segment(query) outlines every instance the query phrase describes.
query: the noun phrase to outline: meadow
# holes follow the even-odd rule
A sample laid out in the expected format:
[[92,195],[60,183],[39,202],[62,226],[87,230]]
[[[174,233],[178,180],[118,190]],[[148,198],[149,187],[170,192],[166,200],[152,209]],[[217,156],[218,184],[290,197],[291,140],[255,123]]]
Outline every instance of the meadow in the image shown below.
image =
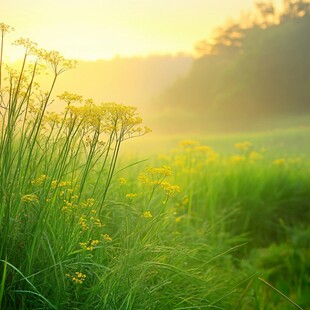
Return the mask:
[[[310,204],[310,177],[309,146],[305,143],[309,136],[309,127],[281,130],[275,133],[203,137],[185,140],[175,136],[170,142],[171,150],[154,146],[151,154],[135,155],[133,140],[147,148],[147,135],[152,140],[150,129],[144,126],[136,108],[114,103],[96,103],[79,95],[66,92],[57,96],[53,93],[54,85],[65,71],[74,67],[74,62],[64,59],[59,53],[42,50],[29,40],[22,39],[15,43],[25,48],[24,61],[19,71],[8,68],[5,73],[1,62],[0,178],[0,309],[244,309],[307,309],[310,303],[309,272],[310,252],[309,210]],[[36,82],[37,75],[47,71],[51,74],[50,88],[42,92]],[[51,112],[50,107],[56,101],[65,107],[61,112]],[[8,32],[10,27],[1,23],[2,34]],[[165,140],[157,139],[154,145],[166,144]],[[126,145],[131,145],[130,151],[126,152]]]

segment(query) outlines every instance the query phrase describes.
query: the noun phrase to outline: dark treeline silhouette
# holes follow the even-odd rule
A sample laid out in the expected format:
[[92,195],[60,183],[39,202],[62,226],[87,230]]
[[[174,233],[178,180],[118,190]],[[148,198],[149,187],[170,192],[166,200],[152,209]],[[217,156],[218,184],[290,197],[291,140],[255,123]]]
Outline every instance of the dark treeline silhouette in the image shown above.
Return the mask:
[[159,99],[161,109],[165,111],[170,125],[172,121],[170,115],[176,115],[174,126],[178,127],[178,122],[187,129],[184,124],[188,123],[188,128],[193,126],[193,122],[186,122],[186,119],[193,121],[196,127],[203,129],[248,129],[267,119],[298,115],[310,112],[310,1],[300,1],[284,0],[281,11],[277,11],[271,2],[256,2],[256,16],[243,16],[238,22],[231,22],[216,31],[212,42],[204,41],[197,44],[197,51],[200,56],[193,63],[191,70],[187,76],[179,80],[162,94]]

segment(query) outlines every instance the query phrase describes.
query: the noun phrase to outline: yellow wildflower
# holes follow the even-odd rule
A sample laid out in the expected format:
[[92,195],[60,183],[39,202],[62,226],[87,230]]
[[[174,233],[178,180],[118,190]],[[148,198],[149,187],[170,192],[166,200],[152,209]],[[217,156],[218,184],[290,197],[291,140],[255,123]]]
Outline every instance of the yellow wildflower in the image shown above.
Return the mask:
[[147,168],[147,173],[154,176],[167,176],[171,175],[171,167],[167,166],[162,166],[164,167],[157,167]]
[[237,149],[241,151],[247,151],[252,147],[252,143],[248,141],[244,141],[246,142],[235,143],[234,146]]
[[68,106],[73,102],[81,103],[83,101],[83,97],[79,95],[70,93],[66,91],[65,92],[58,96],[57,97],[61,100],[66,102]]
[[236,163],[240,162],[245,161],[245,157],[243,156],[238,155],[234,155],[233,157],[232,155],[230,159],[232,163]]
[[112,241],[112,238],[107,234],[101,234],[101,237],[106,241]]
[[51,183],[51,186],[53,189],[57,187],[58,183],[58,181],[57,180],[53,180]]
[[94,226],[100,227],[105,226],[101,223],[100,219],[96,218],[94,218],[93,221]]
[[32,41],[28,38],[21,38],[14,41],[13,44],[19,46],[23,46],[25,49],[26,54],[37,54],[38,50],[37,45],[38,44]]
[[87,202],[82,202],[81,205],[83,208],[93,207],[93,206],[95,202],[96,201],[92,198],[89,198],[85,201]]
[[168,196],[173,196],[177,193],[180,192],[180,187],[177,185],[172,185],[168,182],[162,182],[160,185]]
[[6,33],[10,33],[8,32],[14,31],[14,28],[9,25],[2,23],[0,23],[0,32],[4,35]]
[[80,272],[76,272],[72,275],[67,273],[66,276],[66,277],[71,279],[74,283],[78,284],[82,284],[85,281],[86,275]]
[[58,186],[61,187],[65,187],[70,186],[72,182],[70,181],[62,181],[58,183]]
[[73,210],[73,209],[77,206],[71,202],[67,201],[69,200],[64,199],[64,205],[61,210],[64,211],[69,211],[69,212]]
[[150,211],[145,211],[144,213],[143,211],[142,217],[147,218],[152,218],[153,217]]
[[102,103],[98,105],[90,100],[85,100],[85,104],[79,107],[73,106],[68,106],[67,109],[72,117],[72,118],[77,119],[81,122],[86,129],[90,129],[102,133],[113,134],[116,141],[122,141],[131,138],[143,135],[150,132],[150,128],[138,126],[142,123],[142,119],[137,115],[136,108],[134,107],[113,103]]
[[86,216],[84,215],[82,215],[79,219],[79,223],[82,229],[83,230],[87,230],[89,228],[87,222]]
[[213,150],[210,146],[204,145],[198,145],[194,147],[195,152],[196,151],[199,151],[208,153],[213,152]]
[[93,206],[95,201],[93,198],[88,198],[87,201],[87,205],[89,206]]
[[119,182],[122,186],[123,185],[127,183],[127,180],[124,178],[119,178]]
[[84,249],[88,251],[93,251],[93,249],[101,242],[98,240],[91,240],[87,242],[80,242],[79,245]]
[[126,198],[132,199],[138,196],[137,195],[136,193],[128,193],[127,195],[126,193]]
[[39,203],[39,199],[37,195],[33,194],[27,194],[23,196],[22,195],[21,200],[23,202],[27,202],[25,203],[32,202],[37,204]]
[[179,217],[176,217],[175,219],[176,224],[177,223],[181,222],[182,218],[180,215]]
[[49,124],[52,128],[55,125],[60,125],[63,120],[60,114],[59,114],[55,112],[49,112],[49,111],[44,115],[44,119],[43,122]]
[[31,184],[36,185],[42,185],[47,178],[48,177],[44,174],[41,175],[37,178],[31,181]]
[[58,75],[62,73],[67,70],[75,67],[77,62],[76,60],[68,60],[63,57],[58,51],[46,51],[42,49],[41,48],[39,55],[40,57],[44,59],[49,66],[51,68],[55,75]]
[[138,177],[138,181],[142,183],[143,184],[149,183],[148,182],[149,180],[145,173],[140,173]]

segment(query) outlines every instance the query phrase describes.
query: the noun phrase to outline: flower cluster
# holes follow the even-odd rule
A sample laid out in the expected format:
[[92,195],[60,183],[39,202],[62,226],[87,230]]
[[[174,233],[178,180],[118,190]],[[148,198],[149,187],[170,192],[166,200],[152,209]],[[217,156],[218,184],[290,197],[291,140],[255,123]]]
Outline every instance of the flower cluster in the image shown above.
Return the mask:
[[27,195],[23,195],[21,198],[21,201],[27,203],[31,203],[38,204],[39,202],[39,197],[37,195],[33,194],[25,194]]
[[0,23],[0,32],[4,34],[7,33],[14,31],[14,28],[9,25],[2,23]]
[[234,146],[236,149],[244,152],[251,150],[249,149],[254,145],[251,142],[247,141],[243,142],[235,143]]
[[144,213],[143,211],[142,217],[147,218],[152,218],[153,217],[150,211],[145,211]]
[[169,182],[165,181],[160,184],[160,185],[162,189],[163,189],[167,196],[171,196],[170,197],[175,195],[175,194],[180,192],[180,187],[177,185],[171,185]]
[[64,72],[69,69],[75,68],[77,61],[75,60],[70,60],[66,59],[57,51],[50,51],[40,50],[41,53],[37,54],[44,60],[51,69],[56,76]]
[[138,179],[141,183],[145,184],[160,185],[166,178],[166,177],[170,176],[172,172],[171,167],[167,166],[162,166],[164,167],[150,167],[145,170],[145,172],[139,174]]
[[76,195],[72,195],[70,201],[69,201],[65,199],[63,201],[64,204],[61,210],[61,211],[66,212],[70,212],[74,211],[77,207],[77,204],[73,202],[79,197]]
[[67,272],[66,277],[70,279],[76,284],[81,284],[85,281],[86,277],[86,275],[78,271],[73,274],[72,275],[68,273]]
[[163,157],[162,155],[161,157],[164,161],[170,163],[177,168],[177,170],[187,175],[191,175],[197,173],[207,165],[210,165],[217,162],[219,157],[218,153],[213,150],[213,148],[207,145],[201,145],[198,141],[192,140],[184,140],[179,143],[179,148],[172,151],[170,155]]
[[37,55],[39,54],[39,50],[37,46],[38,46],[37,43],[36,43],[32,41],[28,38],[21,38],[16,40],[15,40],[13,44],[17,46],[21,46],[25,48],[25,51],[26,55]]
[[132,199],[138,196],[138,194],[134,193],[128,193],[127,195],[126,193],[126,198]]
[[109,236],[111,235],[105,234],[101,234],[101,236],[104,241],[111,242],[112,240],[113,239]]
[[31,184],[34,185],[39,185],[39,186],[43,184],[46,180],[47,179],[47,175],[43,174],[39,176],[35,179],[31,180]]
[[172,171],[171,167],[167,166],[163,166],[161,167],[152,167],[146,168],[145,172],[140,173],[138,177],[138,180],[141,184],[146,185],[150,185],[153,187],[153,191],[156,188],[161,188],[164,192],[167,197],[167,198],[175,195],[175,194],[180,192],[180,187],[177,185],[173,185],[166,181],[166,178],[171,175]]
[[80,242],[79,244],[83,249],[88,251],[92,251],[97,247],[100,242],[99,240],[90,240],[87,242]]
[[119,178],[119,184],[122,185],[126,184],[127,182],[127,180],[126,179],[122,177],[123,178]]
[[[84,214],[82,214],[79,218],[79,224],[82,230],[87,231],[85,230],[90,230],[91,228],[96,227],[100,228],[104,226],[101,222],[100,219],[92,215],[90,216],[88,216]],[[93,214],[97,212],[96,210],[91,210],[95,212],[90,212]]]
[[142,123],[142,119],[137,114],[136,107],[126,106],[121,104],[111,103],[106,103],[96,104],[91,100],[86,100],[82,106],[78,106],[68,105],[67,109],[72,119],[74,119],[81,124],[85,131],[94,131],[100,133],[112,134],[116,141],[121,141],[146,134],[150,132],[149,128],[140,126]]

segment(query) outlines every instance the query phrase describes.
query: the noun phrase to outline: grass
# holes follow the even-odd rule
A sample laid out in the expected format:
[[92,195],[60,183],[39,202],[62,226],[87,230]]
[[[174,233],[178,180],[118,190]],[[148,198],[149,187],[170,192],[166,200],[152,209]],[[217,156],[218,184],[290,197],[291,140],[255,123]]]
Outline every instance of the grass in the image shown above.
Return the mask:
[[[310,183],[307,145],[300,140],[296,153],[296,139],[309,137],[308,128],[280,131],[275,135],[269,133],[248,137],[237,135],[222,138],[202,137],[197,141],[185,140],[168,152],[158,152],[145,161],[145,155],[135,156],[122,151],[125,144],[130,145],[131,138],[139,137],[149,132],[134,108],[112,103],[99,104],[75,94],[65,93],[55,98],[53,94],[54,86],[62,73],[75,65],[57,53],[44,51],[28,40],[20,40],[16,43],[25,46],[25,60],[19,72],[11,71],[1,72],[0,176],[0,304],[2,309],[257,309],[306,309],[309,304],[309,231]],[[35,82],[43,63],[51,73],[51,86],[47,92],[41,93]],[[65,108],[61,113],[48,112],[53,100],[61,102]],[[1,24],[2,35],[10,30],[8,26]]]

